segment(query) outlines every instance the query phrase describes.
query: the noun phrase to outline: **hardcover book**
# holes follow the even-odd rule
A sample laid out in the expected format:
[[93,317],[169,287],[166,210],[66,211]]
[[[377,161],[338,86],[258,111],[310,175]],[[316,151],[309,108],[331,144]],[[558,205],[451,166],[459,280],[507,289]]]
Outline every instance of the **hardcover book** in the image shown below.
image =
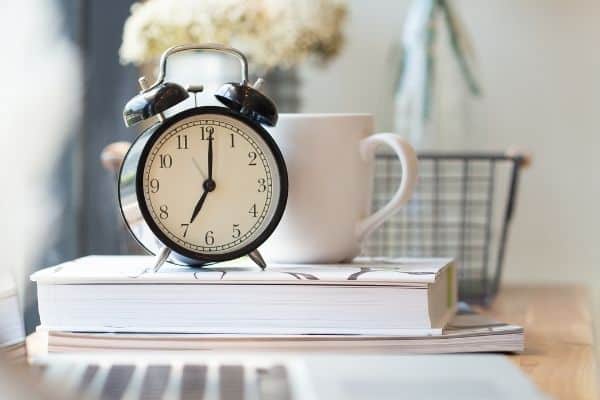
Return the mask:
[[284,334],[440,335],[447,322],[454,316],[457,304],[456,268],[450,259],[358,259],[352,263],[331,265],[271,265],[263,272],[247,259],[198,268],[193,268],[169,264],[156,273],[152,272],[153,257],[144,256],[89,256],[39,271],[31,277],[37,284],[41,328],[52,331],[230,334]]

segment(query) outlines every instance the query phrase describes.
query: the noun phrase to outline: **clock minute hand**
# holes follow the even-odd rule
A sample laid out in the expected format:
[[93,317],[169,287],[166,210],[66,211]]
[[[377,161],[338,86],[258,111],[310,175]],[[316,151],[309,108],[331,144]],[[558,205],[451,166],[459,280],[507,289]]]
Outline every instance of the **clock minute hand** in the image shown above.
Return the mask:
[[208,156],[208,180],[212,181],[213,177],[212,173],[213,167],[213,134],[209,132]]
[[205,189],[202,195],[199,200],[196,204],[192,213],[192,215],[190,219],[190,225],[194,221],[200,211],[201,210],[206,198],[209,191]]

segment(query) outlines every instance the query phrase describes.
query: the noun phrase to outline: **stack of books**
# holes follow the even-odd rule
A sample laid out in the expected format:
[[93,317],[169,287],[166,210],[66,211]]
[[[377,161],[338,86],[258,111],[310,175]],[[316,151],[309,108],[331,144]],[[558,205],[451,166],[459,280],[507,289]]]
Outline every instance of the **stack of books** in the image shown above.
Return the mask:
[[516,352],[523,350],[523,331],[520,327],[499,323],[472,313],[458,312],[456,268],[450,259],[358,259],[351,264],[333,265],[271,265],[263,272],[244,259],[200,269],[173,265],[164,266],[158,273],[151,272],[153,258],[136,256],[90,256],[39,271],[31,277],[37,284],[41,324],[37,331],[46,338],[49,352],[140,350],[227,351],[322,351],[404,353],[443,353],[495,351]]

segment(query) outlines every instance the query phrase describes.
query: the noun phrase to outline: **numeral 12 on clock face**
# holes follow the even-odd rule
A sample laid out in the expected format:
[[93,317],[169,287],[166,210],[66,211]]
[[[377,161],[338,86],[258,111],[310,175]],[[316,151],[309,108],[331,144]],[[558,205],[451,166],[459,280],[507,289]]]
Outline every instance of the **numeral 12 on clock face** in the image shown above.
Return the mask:
[[264,140],[251,128],[239,120],[218,114],[205,114],[184,119],[169,127],[153,144],[145,161],[143,172],[143,193],[149,214],[160,231],[171,240],[182,247],[192,251],[217,254],[230,252],[256,239],[263,231],[275,212],[276,205],[274,201],[280,194],[279,173],[275,159]]

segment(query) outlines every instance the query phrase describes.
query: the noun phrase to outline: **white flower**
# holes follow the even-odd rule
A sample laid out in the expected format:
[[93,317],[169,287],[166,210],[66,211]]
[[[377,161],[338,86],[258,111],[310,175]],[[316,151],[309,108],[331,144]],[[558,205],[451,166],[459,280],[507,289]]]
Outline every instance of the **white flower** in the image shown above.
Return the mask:
[[240,49],[255,63],[267,68],[275,66],[288,67],[299,64],[310,56],[326,61],[338,53],[343,41],[342,27],[347,13],[347,6],[344,0],[149,0],[132,6],[130,16],[125,23],[120,56],[122,63],[142,64],[156,60],[164,50],[172,46],[182,44],[220,43]]

